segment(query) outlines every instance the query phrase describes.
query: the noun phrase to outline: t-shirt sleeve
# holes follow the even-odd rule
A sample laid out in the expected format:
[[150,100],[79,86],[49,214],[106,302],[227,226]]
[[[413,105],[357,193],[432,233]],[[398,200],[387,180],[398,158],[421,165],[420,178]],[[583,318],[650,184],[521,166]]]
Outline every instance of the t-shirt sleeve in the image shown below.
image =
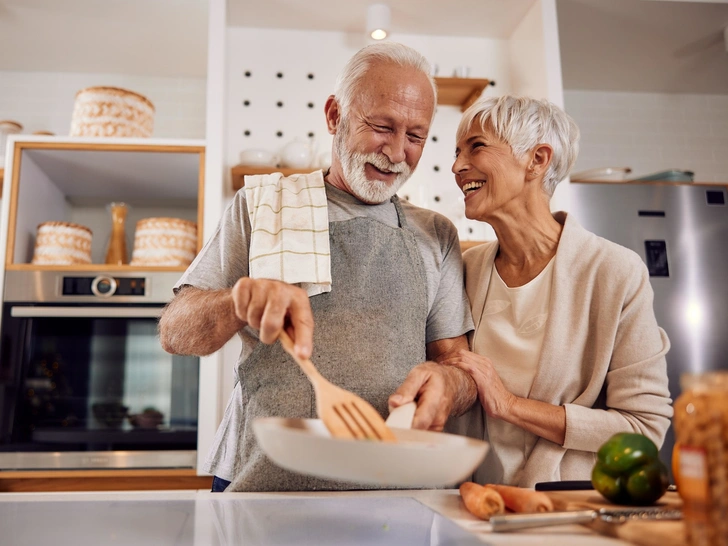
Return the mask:
[[189,285],[202,289],[217,290],[232,287],[239,278],[248,276],[249,270],[249,249],[250,225],[244,193],[241,189],[235,196],[224,212],[215,232],[174,287],[175,294],[182,286]]
[[442,339],[454,338],[474,330],[469,303],[464,286],[462,256],[456,228],[448,219],[436,227],[440,246],[442,259],[440,263],[439,282],[431,309],[427,319],[426,338],[428,343]]

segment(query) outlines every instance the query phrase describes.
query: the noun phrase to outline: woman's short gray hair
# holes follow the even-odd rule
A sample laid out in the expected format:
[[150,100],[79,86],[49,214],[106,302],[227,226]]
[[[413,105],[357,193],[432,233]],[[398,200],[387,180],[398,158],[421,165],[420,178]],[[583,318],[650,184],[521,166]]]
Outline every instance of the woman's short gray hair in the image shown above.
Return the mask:
[[580,131],[574,120],[559,107],[548,101],[513,95],[506,95],[496,98],[480,99],[468,108],[462,116],[456,135],[458,143],[476,122],[482,130],[493,132],[496,137],[510,146],[515,156],[520,159],[539,144],[549,144],[553,150],[553,156],[543,181],[544,190],[549,196],[553,194],[558,183],[566,177],[573,167],[578,155]]
[[334,91],[334,95],[340,107],[342,117],[347,115],[360,81],[374,62],[389,62],[405,68],[413,68],[420,71],[426,75],[432,86],[436,105],[437,99],[437,89],[436,84],[430,73],[430,63],[425,57],[415,50],[402,44],[393,42],[384,42],[367,46],[358,51],[348,62],[336,80]]

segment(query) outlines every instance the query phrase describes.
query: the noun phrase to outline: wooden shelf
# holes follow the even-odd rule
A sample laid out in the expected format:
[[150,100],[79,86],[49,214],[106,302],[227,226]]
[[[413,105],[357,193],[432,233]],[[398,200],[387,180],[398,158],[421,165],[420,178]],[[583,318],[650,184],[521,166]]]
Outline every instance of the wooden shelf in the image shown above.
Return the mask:
[[276,172],[280,172],[285,176],[289,176],[294,174],[311,172],[316,169],[295,169],[285,168],[263,167],[244,165],[237,165],[231,168],[232,176],[232,181],[233,189],[236,191],[244,187],[244,175],[270,174]]
[[27,263],[13,263],[11,264],[6,264],[6,270],[11,271],[55,271],[94,272],[123,273],[148,272],[152,271],[159,272],[179,272],[183,273],[188,268],[185,266],[151,266],[96,264],[55,265],[42,265]]
[[488,79],[464,78],[451,78],[435,77],[438,88],[438,104],[460,106],[462,112],[479,98],[486,86],[495,84]]
[[212,476],[198,476],[194,469],[141,469],[139,470],[69,470],[19,471],[0,471],[0,492],[46,492],[69,491],[119,491],[142,490],[193,490],[198,489],[211,490]]

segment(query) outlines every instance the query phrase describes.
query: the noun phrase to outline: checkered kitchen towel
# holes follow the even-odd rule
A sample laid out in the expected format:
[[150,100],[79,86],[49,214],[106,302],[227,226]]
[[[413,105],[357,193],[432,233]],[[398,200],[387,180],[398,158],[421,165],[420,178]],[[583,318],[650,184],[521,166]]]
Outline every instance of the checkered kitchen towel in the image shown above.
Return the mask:
[[292,284],[298,284],[311,296],[331,291],[331,278],[327,199],[322,170],[307,174],[297,174],[286,177],[279,173],[245,176],[246,199],[251,226],[251,238],[249,256],[249,274],[251,278],[263,278],[279,280]]

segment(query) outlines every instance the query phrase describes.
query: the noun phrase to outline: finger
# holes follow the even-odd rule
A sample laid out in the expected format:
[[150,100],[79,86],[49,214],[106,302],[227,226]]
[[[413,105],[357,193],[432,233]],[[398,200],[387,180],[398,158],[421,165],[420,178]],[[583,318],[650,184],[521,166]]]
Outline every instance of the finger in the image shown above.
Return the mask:
[[241,278],[236,283],[233,288],[232,292],[233,306],[236,317],[243,322],[248,323],[247,309],[250,302],[251,295],[250,291],[251,285],[248,278]]
[[301,358],[309,358],[312,354],[313,343],[314,321],[313,315],[308,296],[304,294],[302,295],[297,295],[291,303],[287,317],[295,346],[294,349],[297,355]]
[[429,374],[418,365],[411,370],[403,382],[389,398],[389,404],[395,407],[415,400],[423,384],[427,381]]

